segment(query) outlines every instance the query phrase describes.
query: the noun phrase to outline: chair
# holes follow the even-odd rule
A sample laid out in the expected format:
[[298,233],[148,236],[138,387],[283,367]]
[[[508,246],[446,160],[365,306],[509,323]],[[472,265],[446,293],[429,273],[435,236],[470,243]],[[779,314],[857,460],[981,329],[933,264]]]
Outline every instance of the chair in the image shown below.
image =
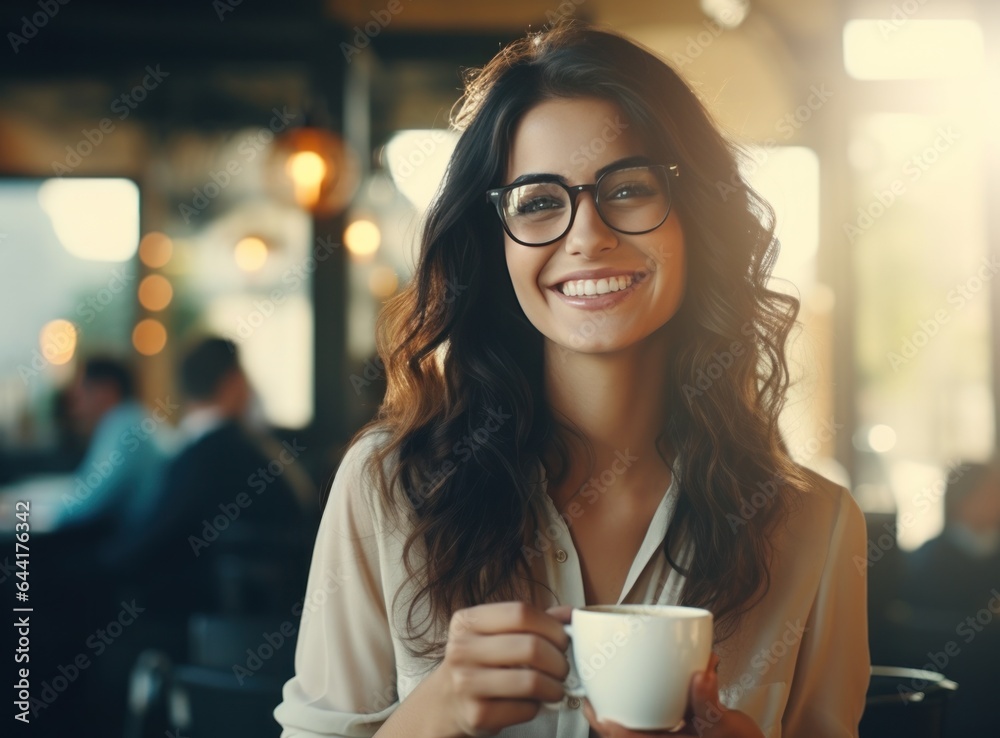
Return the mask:
[[859,728],[860,738],[941,738],[944,734],[946,707],[959,685],[940,674],[922,670],[896,667],[872,666],[865,710]]
[[152,649],[148,649],[140,654],[130,674],[124,732],[125,738],[150,738],[162,736],[168,723],[165,708],[165,696],[172,665],[169,656],[162,652]]
[[242,738],[274,738],[279,729],[272,713],[282,697],[282,681],[261,675],[245,680],[241,686],[232,672],[200,666],[185,665],[174,667],[171,672],[168,700],[169,723],[173,732],[186,738],[217,738],[221,736],[238,736]]
[[226,537],[213,544],[209,569],[217,610],[233,615],[288,613],[293,603],[302,597],[306,587],[311,551],[311,543],[300,530],[276,531],[258,524],[235,521],[226,532]]
[[246,616],[240,617],[211,614],[199,614],[192,616],[189,622],[189,659],[191,664],[225,670],[235,674],[235,667],[240,666],[256,675],[267,676],[284,681],[294,675],[294,653],[299,621],[289,612],[284,620],[276,616]]
[[[281,700],[281,687],[294,673],[294,654],[298,623],[289,611],[283,621],[279,616],[234,616],[214,614],[195,614],[189,620],[187,638],[187,665],[176,665],[169,655],[157,650],[147,650],[140,655],[131,673],[125,737],[130,738],[161,738],[168,729],[188,738],[195,735],[252,737],[259,734],[274,738],[276,727],[270,712]],[[237,718],[224,713],[236,708],[242,713]],[[227,727],[219,732],[212,732],[224,719]],[[235,727],[245,723],[254,726],[250,731]]]

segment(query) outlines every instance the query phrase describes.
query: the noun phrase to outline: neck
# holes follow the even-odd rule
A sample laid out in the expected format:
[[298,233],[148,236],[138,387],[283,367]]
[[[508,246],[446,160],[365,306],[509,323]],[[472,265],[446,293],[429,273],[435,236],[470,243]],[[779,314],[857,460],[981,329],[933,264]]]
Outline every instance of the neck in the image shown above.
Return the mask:
[[[545,379],[547,398],[556,418],[580,431],[594,450],[594,474],[609,468],[626,453],[635,460],[618,479],[623,484],[638,480],[651,473],[661,472],[666,468],[656,443],[666,423],[665,393],[669,348],[662,331],[644,340],[614,353],[584,353],[566,350],[548,341],[545,345]],[[567,434],[572,472],[582,474],[587,470],[588,460],[585,449],[574,435]]]

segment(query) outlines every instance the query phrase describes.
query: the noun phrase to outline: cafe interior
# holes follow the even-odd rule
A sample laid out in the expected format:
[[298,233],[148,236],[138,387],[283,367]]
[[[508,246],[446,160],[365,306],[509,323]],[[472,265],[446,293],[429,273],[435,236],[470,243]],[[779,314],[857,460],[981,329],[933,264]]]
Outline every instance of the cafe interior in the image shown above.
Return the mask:
[[[866,516],[868,550],[854,564],[867,575],[871,679],[860,736],[997,736],[996,685],[1000,672],[1000,474],[996,463],[1000,412],[1000,139],[1000,4],[990,0],[514,0],[455,3],[442,0],[181,0],[168,4],[114,0],[40,0],[4,5],[0,77],[0,572],[5,609],[30,607],[30,627],[6,629],[16,704],[20,668],[31,665],[10,736],[278,736],[272,713],[291,675],[306,578],[325,493],[355,432],[376,415],[387,385],[374,334],[379,311],[415,274],[421,225],[459,136],[449,123],[465,74],[526,33],[577,19],[613,29],[653,49],[690,84],[727,138],[743,148],[740,174],[772,204],[780,247],[771,282],[802,302],[787,350],[792,381],[780,426],[792,459],[848,489]],[[167,534],[168,517],[147,515],[162,487],[180,500],[212,494],[214,516],[194,515],[183,545],[186,562],[145,560],[144,539]],[[248,447],[206,447],[219,412],[250,428],[261,464],[246,466]]]

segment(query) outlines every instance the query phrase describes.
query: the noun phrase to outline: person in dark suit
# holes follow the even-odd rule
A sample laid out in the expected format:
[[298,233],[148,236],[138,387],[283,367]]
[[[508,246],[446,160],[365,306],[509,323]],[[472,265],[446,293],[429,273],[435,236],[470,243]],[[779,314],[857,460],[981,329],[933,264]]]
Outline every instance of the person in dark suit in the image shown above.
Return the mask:
[[909,555],[901,594],[908,611],[904,628],[910,646],[909,665],[942,673],[959,684],[959,689],[949,708],[946,729],[947,737],[973,735],[994,719],[996,682],[1000,672],[1000,507],[1000,463],[989,464],[967,463],[957,467],[962,473],[953,475],[945,493],[945,527],[942,533]]
[[247,377],[240,366],[235,343],[218,337],[200,341],[184,358],[179,369],[180,387],[185,400],[185,415],[180,424],[181,447],[168,466],[156,501],[135,521],[136,535],[124,546],[105,553],[105,557],[129,568],[132,580],[152,608],[162,615],[182,615],[196,612],[281,610],[292,605],[292,595],[308,567],[308,554],[314,532],[311,483],[301,469],[298,458],[304,449],[296,440],[280,442],[249,429],[244,422],[252,394]]

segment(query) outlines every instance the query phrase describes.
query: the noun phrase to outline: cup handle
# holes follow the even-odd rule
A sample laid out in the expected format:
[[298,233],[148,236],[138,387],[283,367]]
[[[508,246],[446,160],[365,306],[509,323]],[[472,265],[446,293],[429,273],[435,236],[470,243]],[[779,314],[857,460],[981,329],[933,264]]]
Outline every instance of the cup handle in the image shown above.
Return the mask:
[[585,697],[586,695],[576,669],[572,643],[573,633],[571,624],[564,624],[563,627],[566,634],[570,639],[570,644],[567,653],[567,657],[569,664],[569,673],[564,683],[564,688],[567,695],[572,697],[581,698]]

